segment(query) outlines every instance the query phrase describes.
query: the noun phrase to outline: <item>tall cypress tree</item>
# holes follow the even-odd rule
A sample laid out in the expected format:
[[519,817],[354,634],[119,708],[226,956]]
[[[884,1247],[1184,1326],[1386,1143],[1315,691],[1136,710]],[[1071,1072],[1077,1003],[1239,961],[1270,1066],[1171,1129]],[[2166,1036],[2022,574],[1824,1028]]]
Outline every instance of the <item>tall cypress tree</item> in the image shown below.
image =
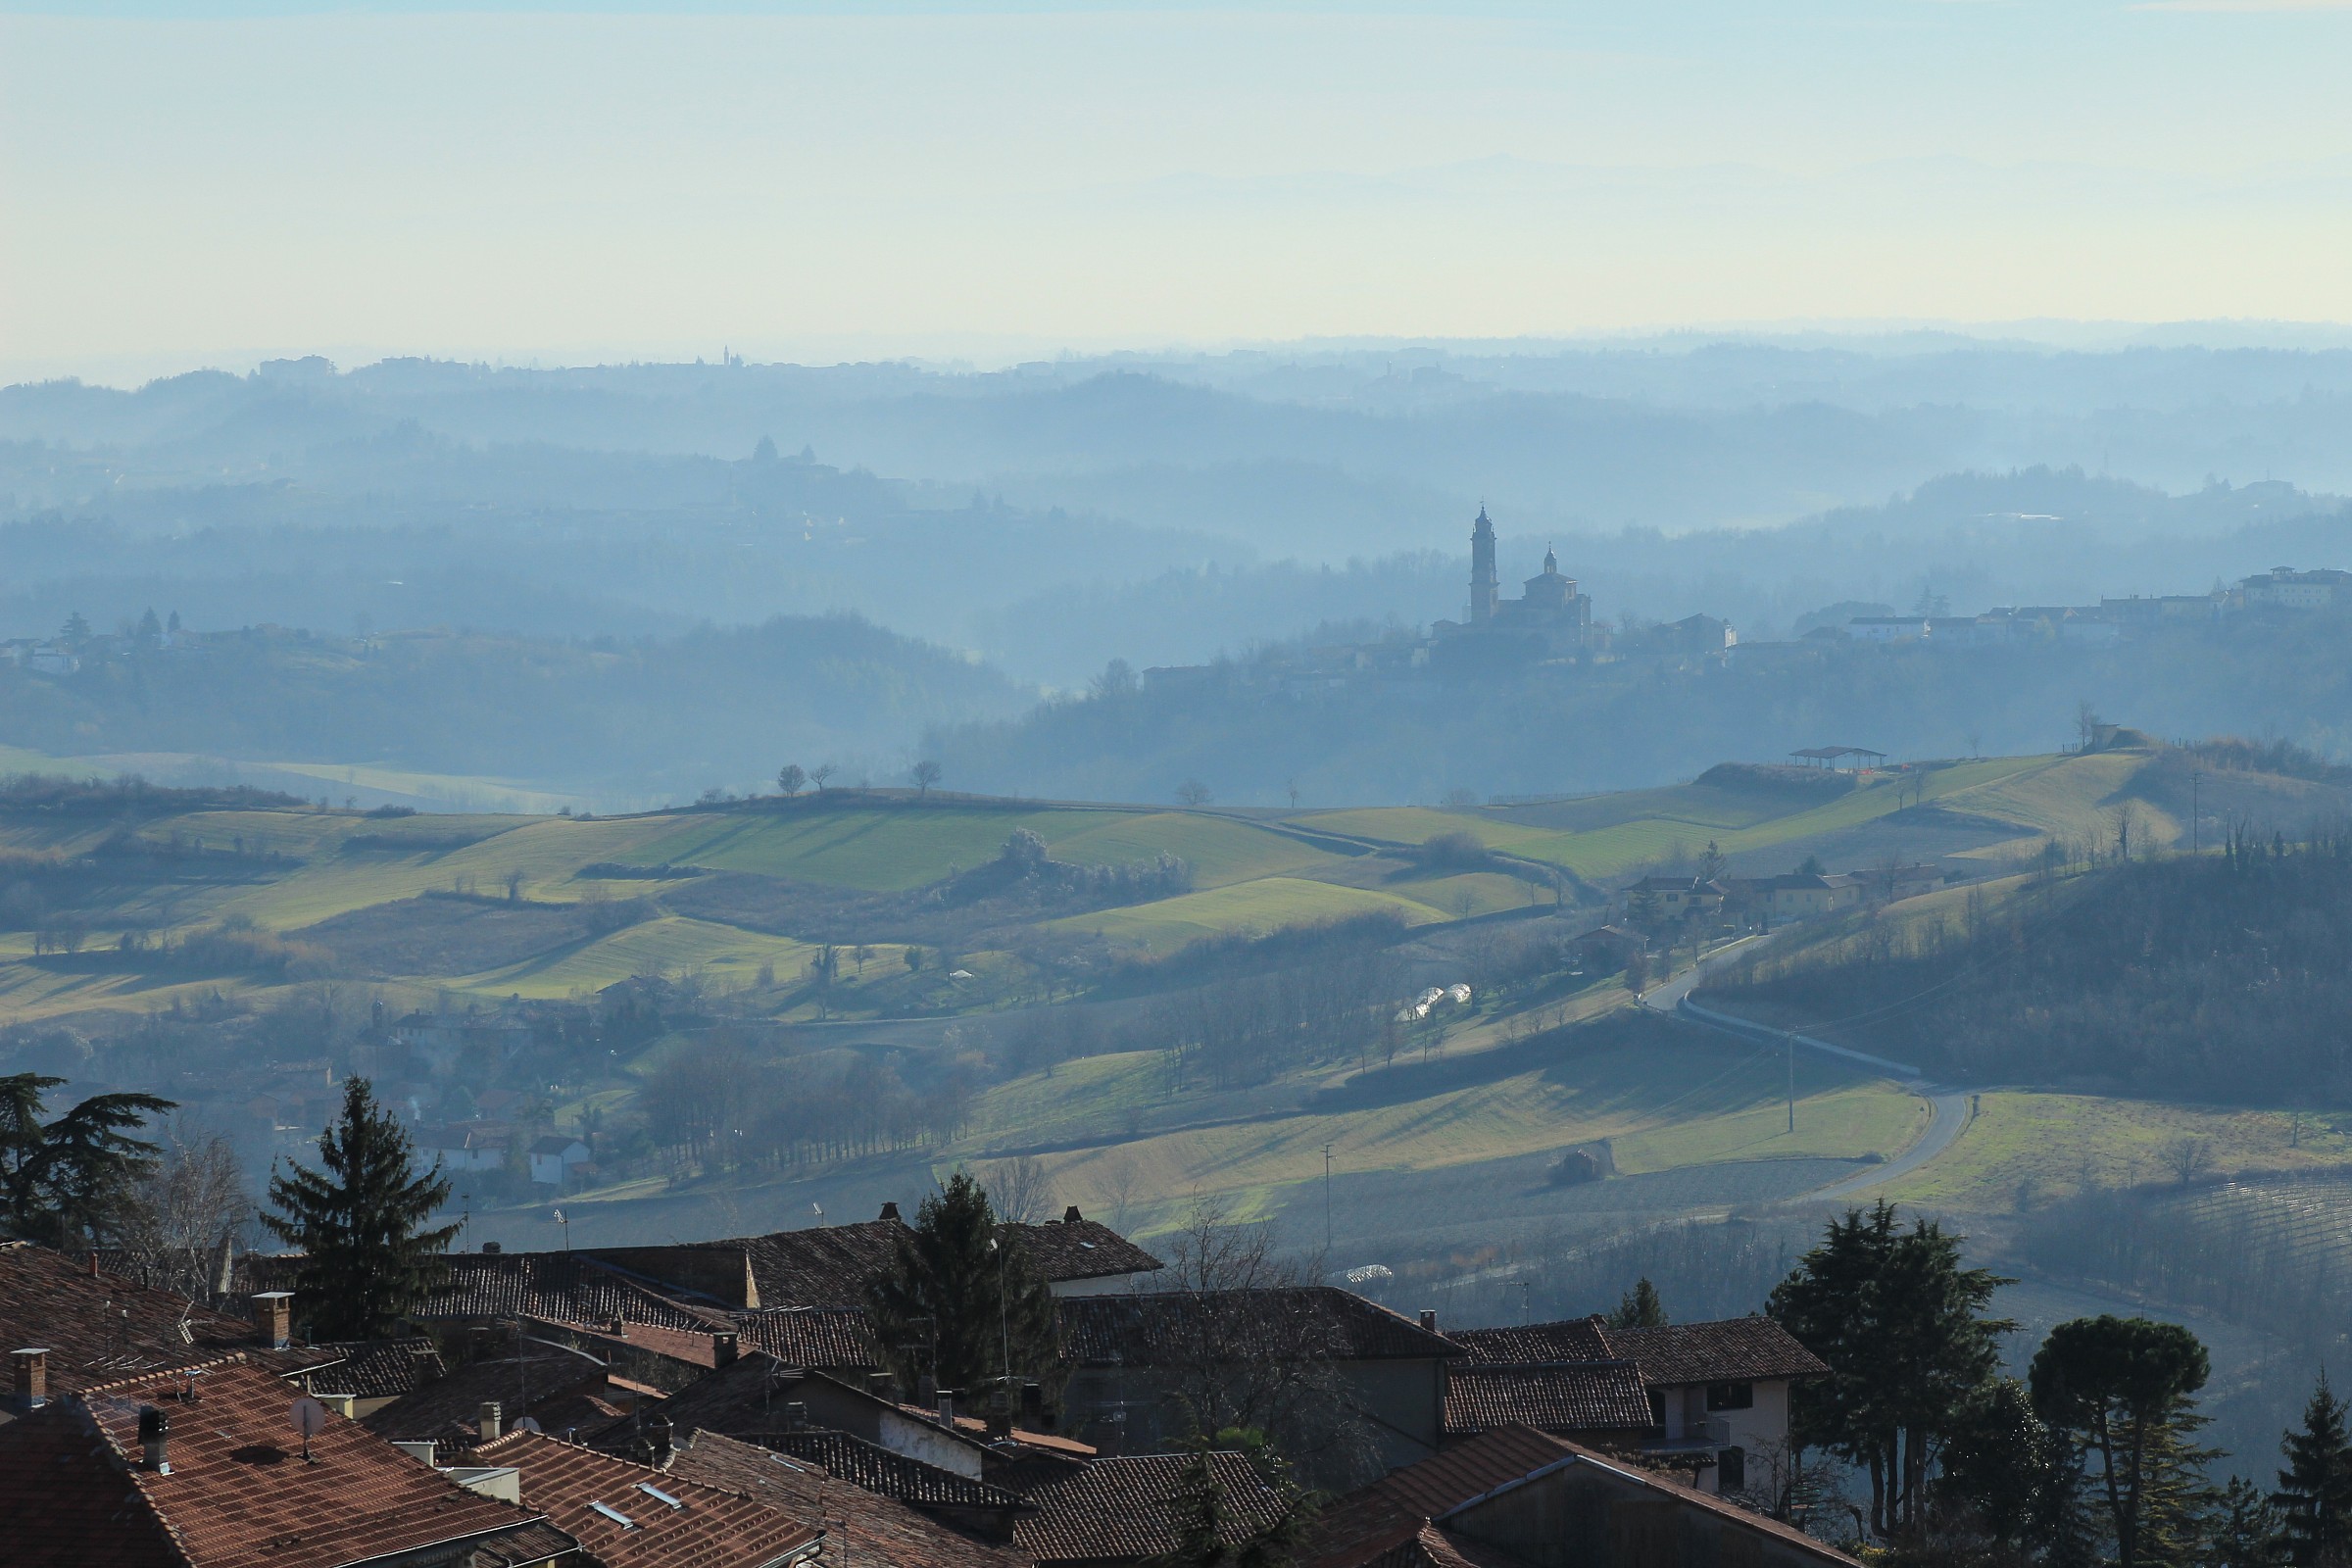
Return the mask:
[[1058,1356],[1054,1313],[1049,1286],[1028,1260],[1015,1228],[1000,1225],[985,1190],[966,1172],[956,1171],[941,1191],[923,1199],[915,1225],[899,1236],[893,1264],[867,1291],[881,1350],[903,1381],[912,1383],[927,1364],[940,1386],[974,1396],[1004,1374],[1008,1355],[1012,1374],[1052,1380]]
[[2281,1445],[2286,1466],[2278,1472],[2278,1490],[2272,1495],[2278,1512],[2288,1560],[2299,1568],[2341,1561],[2352,1544],[2352,1442],[2346,1438],[2346,1402],[2334,1396],[2324,1371],[2306,1406],[2301,1429],[2286,1432]]
[[448,1199],[452,1187],[437,1164],[419,1174],[411,1139],[396,1118],[373,1101],[368,1080],[355,1077],[347,1081],[342,1110],[320,1140],[321,1171],[301,1167],[271,1179],[270,1197],[279,1213],[264,1213],[264,1224],[305,1253],[297,1278],[297,1299],[313,1338],[361,1339],[386,1335],[440,1286],[447,1275],[443,1255],[460,1231],[460,1225],[421,1228]]

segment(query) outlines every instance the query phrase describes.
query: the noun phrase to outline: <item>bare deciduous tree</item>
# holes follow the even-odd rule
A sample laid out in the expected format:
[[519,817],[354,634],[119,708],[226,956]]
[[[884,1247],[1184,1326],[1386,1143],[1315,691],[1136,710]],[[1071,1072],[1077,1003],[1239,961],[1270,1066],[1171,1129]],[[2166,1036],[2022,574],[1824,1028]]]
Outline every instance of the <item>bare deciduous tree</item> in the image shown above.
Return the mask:
[[995,1162],[984,1182],[992,1206],[1000,1218],[1016,1223],[1036,1225],[1052,1215],[1053,1197],[1050,1177],[1043,1162],[1027,1154]]
[[226,1253],[247,1236],[256,1208],[229,1139],[220,1134],[182,1138],[175,1129],[159,1164],[135,1192],[126,1225],[125,1242],[146,1260],[149,1284],[206,1302],[216,1301],[225,1289]]
[[942,765],[934,760],[917,760],[911,770],[911,778],[918,788],[918,798],[927,797],[928,790],[939,782],[943,772]]

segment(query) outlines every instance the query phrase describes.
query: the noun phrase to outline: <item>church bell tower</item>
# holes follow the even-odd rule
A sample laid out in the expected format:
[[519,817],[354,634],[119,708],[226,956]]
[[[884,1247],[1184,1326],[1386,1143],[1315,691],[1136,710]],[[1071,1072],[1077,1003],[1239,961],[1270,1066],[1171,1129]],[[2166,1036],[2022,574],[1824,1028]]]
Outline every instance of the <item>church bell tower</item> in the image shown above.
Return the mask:
[[1468,619],[1472,625],[1490,623],[1495,615],[1498,595],[1495,560],[1495,534],[1482,503],[1472,533],[1472,571]]

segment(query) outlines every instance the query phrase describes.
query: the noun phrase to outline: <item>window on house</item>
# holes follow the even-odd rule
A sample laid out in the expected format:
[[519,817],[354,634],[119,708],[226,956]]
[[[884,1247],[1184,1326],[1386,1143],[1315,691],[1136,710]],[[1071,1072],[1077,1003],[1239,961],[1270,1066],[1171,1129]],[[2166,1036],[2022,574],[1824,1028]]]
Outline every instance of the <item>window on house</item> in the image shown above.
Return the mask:
[[1709,1385],[1706,1392],[1706,1406],[1709,1411],[1747,1409],[1753,1406],[1753,1385],[1746,1382],[1723,1382]]
[[1720,1450],[1717,1461],[1718,1492],[1728,1493],[1744,1489],[1744,1449],[1735,1446]]

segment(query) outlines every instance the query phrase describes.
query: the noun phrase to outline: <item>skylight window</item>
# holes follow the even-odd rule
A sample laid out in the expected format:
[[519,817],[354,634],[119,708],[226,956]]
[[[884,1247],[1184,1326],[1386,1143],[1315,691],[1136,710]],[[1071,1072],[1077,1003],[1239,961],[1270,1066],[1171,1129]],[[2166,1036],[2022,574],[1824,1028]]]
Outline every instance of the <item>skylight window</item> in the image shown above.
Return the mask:
[[599,1500],[592,1500],[589,1505],[592,1509],[617,1524],[624,1530],[631,1530],[636,1528],[632,1519],[626,1515]]

